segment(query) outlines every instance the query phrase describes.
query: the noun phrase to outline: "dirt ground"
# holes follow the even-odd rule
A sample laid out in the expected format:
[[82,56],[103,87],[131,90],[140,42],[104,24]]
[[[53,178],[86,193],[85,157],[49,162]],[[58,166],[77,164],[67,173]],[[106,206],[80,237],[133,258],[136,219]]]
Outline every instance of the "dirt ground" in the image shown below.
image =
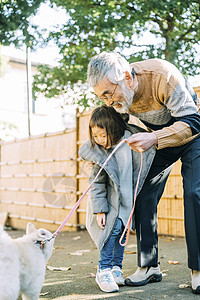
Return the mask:
[[[53,254],[47,264],[46,277],[40,296],[39,300],[55,299],[58,300],[76,300],[113,299],[118,300],[143,299],[147,300],[174,299],[186,300],[191,299],[200,299],[200,295],[192,294],[190,283],[190,271],[187,267],[187,258],[185,238],[159,237],[159,258],[161,269],[163,273],[163,280],[158,283],[147,284],[146,286],[138,287],[133,287],[125,286],[120,288],[119,292],[113,293],[103,293],[98,287],[95,281],[95,277],[99,253],[86,230],[76,232],[65,232],[60,234],[55,240],[55,248]],[[124,277],[134,273],[137,267],[137,255],[136,238],[134,234],[131,234],[125,250],[123,267]],[[7,232],[13,237],[18,237],[23,235],[25,231],[19,230]]]

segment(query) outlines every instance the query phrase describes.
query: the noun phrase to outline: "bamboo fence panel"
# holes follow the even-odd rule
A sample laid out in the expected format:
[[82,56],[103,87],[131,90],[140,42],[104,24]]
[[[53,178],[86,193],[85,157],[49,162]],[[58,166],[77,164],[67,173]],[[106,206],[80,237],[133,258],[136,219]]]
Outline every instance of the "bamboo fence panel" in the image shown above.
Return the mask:
[[[76,130],[71,130],[58,133],[20,140],[12,142],[1,143],[0,181],[0,211],[6,211],[9,215],[9,224],[14,227],[20,228],[24,228],[28,221],[30,221],[37,226],[41,226],[53,231],[57,229],[59,224],[62,222],[71,208],[75,204],[77,192],[76,187]],[[78,225],[76,214],[73,214],[64,230],[75,230]]]
[[[85,112],[81,114],[80,115],[77,111],[77,128],[79,128],[77,138],[77,154],[79,150],[81,145],[88,139],[88,127],[90,112]],[[87,188],[89,183],[88,182],[88,178],[90,170],[90,167],[88,162],[83,161],[79,158],[78,169],[77,171],[79,176],[78,181],[78,185],[80,194],[82,194]],[[79,209],[79,220],[80,224],[85,224],[86,215],[87,203],[87,199],[88,195],[87,194],[81,203],[80,202]]]
[[[65,218],[73,206],[88,186],[88,178],[90,171],[90,167],[89,163],[82,161],[78,155],[79,148],[88,137],[88,125],[90,112],[85,112],[80,114],[77,110],[76,125],[75,130],[66,131],[18,140],[11,142],[1,142],[0,147],[0,212],[8,212],[9,217],[8,221],[11,226],[18,228],[25,228],[28,221],[30,221],[38,227],[44,227],[54,232]],[[181,164],[179,160],[174,166],[169,177],[162,197],[158,206],[158,234],[171,235],[184,236],[184,219],[183,196],[181,170]],[[66,225],[63,230],[78,230],[78,228],[84,228],[86,215],[87,201],[87,195]],[[142,125],[138,119],[131,117],[130,122],[138,125]],[[195,89],[200,98],[200,87]]]

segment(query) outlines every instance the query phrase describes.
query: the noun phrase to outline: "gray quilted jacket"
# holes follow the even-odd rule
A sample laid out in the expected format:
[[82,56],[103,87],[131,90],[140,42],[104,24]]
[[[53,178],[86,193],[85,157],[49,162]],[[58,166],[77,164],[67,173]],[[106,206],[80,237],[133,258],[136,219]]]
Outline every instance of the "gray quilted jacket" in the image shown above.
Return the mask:
[[[99,250],[101,250],[108,239],[114,226],[119,213],[120,197],[120,185],[118,167],[114,156],[110,159],[91,188],[89,194],[87,206],[86,227],[91,237]],[[79,151],[79,154],[82,159],[93,163],[93,164],[89,178],[90,183],[93,180],[109,154],[103,147],[96,145],[92,148],[88,139],[81,147]],[[143,166],[138,187],[137,194],[139,193],[151,166],[153,160],[155,155],[155,147],[151,147],[147,152],[143,152]],[[133,192],[135,187],[140,166],[140,153],[136,152],[132,150],[133,176]],[[99,227],[96,220],[96,214],[102,212],[106,212],[106,225],[104,231]],[[137,126],[128,124],[127,129],[132,133],[136,133],[144,130]]]

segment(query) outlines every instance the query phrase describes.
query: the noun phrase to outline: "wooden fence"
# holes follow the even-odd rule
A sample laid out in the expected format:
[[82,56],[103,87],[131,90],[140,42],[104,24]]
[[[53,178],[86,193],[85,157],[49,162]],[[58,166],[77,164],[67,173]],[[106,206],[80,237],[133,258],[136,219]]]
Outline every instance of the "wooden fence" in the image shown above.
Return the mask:
[[[38,227],[44,227],[52,231],[56,230],[80,196],[85,190],[88,184],[89,164],[82,161],[78,155],[79,146],[88,138],[88,123],[89,113],[79,114],[77,111],[76,124],[76,129],[22,139],[10,142],[1,142],[0,147],[0,212],[8,212],[8,225],[18,228],[25,228],[28,221],[30,221]],[[85,222],[87,195],[84,200],[65,226],[64,230],[76,230],[80,227],[85,227]]]
[[[81,114],[77,112],[76,123],[76,130],[66,131],[18,140],[11,142],[2,142],[0,146],[0,212],[8,212],[8,224],[17,228],[25,228],[28,221],[30,221],[38,227],[44,227],[54,232],[65,218],[73,206],[88,186],[89,164],[81,160],[77,154],[81,144],[88,138],[88,122],[90,113],[86,112]],[[182,180],[180,170],[180,160],[174,166],[170,175],[162,198],[158,207],[158,232],[161,234],[184,236],[184,222]],[[85,226],[87,195],[75,213],[72,216],[64,228],[64,230],[76,230]],[[132,122],[139,124],[137,120],[133,118]],[[200,87],[195,90],[200,95]]]

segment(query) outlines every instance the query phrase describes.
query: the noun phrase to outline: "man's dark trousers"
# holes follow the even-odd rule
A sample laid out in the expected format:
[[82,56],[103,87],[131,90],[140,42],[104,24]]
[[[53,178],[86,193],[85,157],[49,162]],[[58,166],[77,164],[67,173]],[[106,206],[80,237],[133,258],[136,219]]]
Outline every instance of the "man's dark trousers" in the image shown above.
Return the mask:
[[185,228],[186,239],[188,254],[188,268],[195,270],[200,270],[200,135],[188,143],[182,146],[162,149],[157,151],[156,155],[142,189],[136,200],[135,215],[135,221],[138,250],[138,266],[142,267],[158,265],[158,247],[157,224],[157,206],[162,194],[169,174],[174,162],[181,158],[182,165],[181,172],[183,180],[184,198],[184,206]]

